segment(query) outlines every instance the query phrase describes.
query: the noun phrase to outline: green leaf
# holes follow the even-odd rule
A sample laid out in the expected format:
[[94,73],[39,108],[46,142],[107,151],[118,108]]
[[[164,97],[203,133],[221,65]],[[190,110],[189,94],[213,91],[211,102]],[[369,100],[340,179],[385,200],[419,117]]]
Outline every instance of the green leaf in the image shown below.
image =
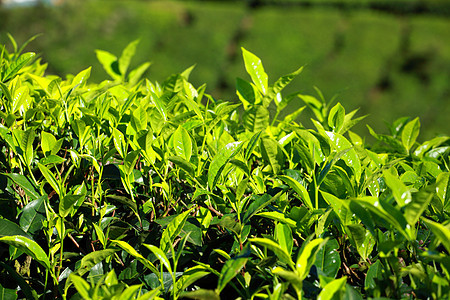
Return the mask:
[[238,78],[236,80],[236,93],[246,109],[249,105],[253,105],[258,104],[261,102],[261,98],[256,87],[248,81]]
[[249,160],[252,154],[258,143],[258,141],[262,133],[262,131],[260,131],[255,133],[254,133],[250,139],[245,150],[245,160]]
[[129,83],[131,86],[135,86],[141,78],[142,76],[145,72],[150,66],[152,64],[149,62],[145,62],[147,63],[144,63],[130,72],[128,78]]
[[147,244],[142,244],[146,247],[156,255],[156,256],[160,261],[166,268],[169,273],[173,273],[170,262],[165,253],[159,248],[153,245]]
[[332,128],[334,132],[339,133],[344,123],[345,115],[345,110],[343,106],[339,103],[337,103],[330,111],[330,112],[328,116],[328,125]]
[[39,163],[38,162],[38,167],[42,174],[46,180],[51,186],[59,196],[61,196],[61,192],[59,184],[52,172],[45,166]]
[[449,209],[450,207],[450,172],[442,172],[437,176],[436,181],[436,194],[441,201],[443,205],[443,207]]
[[0,299],[5,300],[13,300],[17,299],[17,293],[15,289],[10,289],[4,288],[1,284],[0,286]]
[[188,210],[176,216],[167,226],[162,235],[162,236],[160,243],[160,247],[163,252],[168,253],[170,249],[170,245],[174,242],[175,238],[179,235],[188,217],[191,210]]
[[143,284],[138,285],[138,284],[127,287],[120,295],[120,299],[127,300],[132,300],[136,299],[139,292],[142,288]]
[[294,263],[291,258],[291,255],[277,243],[269,239],[265,238],[249,238],[249,242],[251,243],[255,243],[264,247],[268,249],[274,253],[278,259],[279,259],[284,263],[288,265],[292,268],[295,268]]
[[139,157],[140,151],[138,150],[134,150],[136,151],[132,151],[127,154],[124,160],[124,171],[126,175],[130,175],[132,173],[137,161]]
[[[159,287],[158,287],[146,293],[144,293],[137,298],[137,300],[151,300],[158,296],[161,292]],[[161,298],[157,298],[158,300]]]
[[263,217],[277,221],[282,223],[288,225],[293,228],[296,228],[296,221],[292,220],[294,219],[289,218],[283,213],[275,211],[271,212],[260,212],[255,215],[262,217]]
[[367,272],[365,280],[365,289],[373,289],[377,287],[378,285],[378,281],[382,280],[383,274],[383,266],[379,260],[378,260],[370,266],[368,271]]
[[30,234],[26,232],[20,227],[15,223],[9,220],[5,219],[0,219],[0,237],[9,236],[22,236],[32,240],[33,239],[30,235]]
[[387,170],[384,170],[383,173],[386,185],[390,188],[395,199],[397,203],[400,207],[404,207],[404,206],[412,201],[412,198],[411,193],[408,187],[406,187],[400,179]]
[[11,111],[13,114],[17,112],[21,107],[21,106],[25,104],[27,99],[29,96],[29,90],[27,86],[21,86],[15,90],[14,97],[12,105],[12,111]]
[[247,72],[251,77],[253,82],[262,94],[266,94],[268,90],[268,77],[264,70],[261,60],[257,56],[243,48],[241,48],[242,50],[245,67]]
[[80,267],[76,270],[76,274],[80,276],[82,276],[86,273],[90,271],[92,267],[96,265],[100,262],[102,261],[116,252],[116,250],[114,249],[107,249],[103,250],[99,250],[94,252],[89,253],[82,258],[81,260]]
[[180,125],[177,130],[173,133],[173,143],[174,149],[176,154],[181,157],[187,161],[189,161],[191,157],[192,153],[192,142],[190,137],[189,134],[186,129]]
[[182,169],[194,178],[195,178],[195,168],[193,164],[187,161],[183,158],[178,156],[170,156],[168,159],[176,165]]
[[[300,68],[293,72],[287,75],[285,75],[279,78],[273,85],[273,89],[272,91],[275,95],[281,92],[287,85],[291,83],[291,81],[301,73],[303,69],[303,67],[300,67]],[[276,102],[278,106],[280,104]]]
[[109,75],[115,80],[121,79],[120,78],[120,72],[118,68],[117,57],[110,53],[106,51],[100,50],[96,50],[96,54],[97,58],[102,65],[104,69],[107,73]]
[[43,266],[48,270],[50,270],[50,262],[46,254],[43,250],[37,243],[30,239],[24,236],[16,235],[6,236],[0,237],[0,241],[8,244],[16,248],[29,255]]
[[405,219],[411,227],[414,227],[419,220],[424,211],[425,211],[432,200],[434,195],[432,193],[428,193],[421,191],[414,194],[410,203],[406,205],[404,212]]
[[296,270],[301,280],[305,279],[309,273],[310,269],[316,260],[316,256],[318,252],[323,246],[325,243],[327,241],[321,238],[317,238],[306,243],[302,247],[301,252],[298,257],[296,263]]
[[124,135],[122,132],[115,128],[114,128],[112,133],[114,145],[117,151],[122,158],[124,158],[126,154],[126,143]]
[[[212,273],[202,266],[197,265],[184,271],[183,274],[176,283],[178,292],[179,291],[183,291],[187,288],[193,284],[198,280],[203,277]],[[215,299],[213,298],[207,298],[207,300],[211,299]]]
[[419,118],[415,118],[415,119],[407,123],[404,127],[402,131],[401,136],[402,143],[408,153],[415,142],[419,134],[420,127],[420,123]]
[[87,192],[86,188],[83,181],[82,185],[78,186],[74,191],[73,193],[66,194],[61,200],[59,204],[59,215],[64,218],[65,217],[70,214],[75,204],[81,203],[80,202],[81,198],[82,199],[81,204],[83,202]]
[[106,248],[106,238],[101,228],[97,224],[93,223],[92,225],[93,225],[97,238],[100,241],[104,248]]
[[293,189],[298,195],[305,205],[311,210],[313,210],[313,205],[308,192],[304,186],[299,182],[293,178],[289,176],[282,175],[278,175],[278,179],[279,177],[284,182],[289,185],[289,187]]
[[2,82],[5,82],[12,78],[27,64],[35,57],[35,53],[31,52],[30,52],[22,54],[22,55],[18,58],[11,63],[6,70],[2,79]]
[[[45,202],[45,198],[48,196],[42,196],[28,203],[22,210],[19,222],[21,228],[28,233],[33,234],[37,231],[41,229],[43,225],[42,221],[46,219]],[[0,233],[4,231],[0,229]]]
[[339,253],[337,250],[339,249],[339,245],[336,239],[328,240],[324,246],[318,250],[314,264],[317,268],[318,275],[327,276],[325,277],[335,278],[341,266],[341,261]]
[[274,196],[269,195],[271,194],[265,194],[261,196],[257,195],[253,196],[255,200],[251,202],[251,203],[246,210],[243,218],[242,219],[242,224],[246,224],[250,219],[251,217],[267,206],[272,202],[279,198],[283,192],[284,191],[280,191]]
[[51,155],[48,156],[41,159],[40,162],[41,164],[45,166],[51,164],[61,164],[67,160],[56,155],[51,154]]
[[270,114],[267,108],[261,105],[256,105],[245,111],[243,115],[243,123],[246,129],[251,132],[265,131],[269,127],[269,122]]
[[127,46],[123,51],[118,61],[119,69],[120,73],[124,79],[130,63],[131,59],[134,55],[136,50],[137,45],[139,44],[139,40],[135,40],[127,45]]
[[151,96],[150,98],[153,103],[160,114],[163,117],[164,121],[167,121],[167,114],[165,105],[162,99],[155,94],[156,93],[151,92]]
[[41,196],[37,189],[32,182],[28,178],[21,174],[13,173],[2,173],[2,175],[4,175],[10,178],[11,180],[22,188],[27,196],[32,200],[36,200],[37,199]]
[[302,285],[303,281],[296,272],[288,271],[281,267],[277,267],[272,270],[273,275],[274,274],[282,277],[291,283],[297,291],[301,291],[302,289]]
[[346,164],[349,167],[353,170],[355,177],[356,182],[359,182],[362,173],[360,160],[356,152],[353,148],[353,145],[343,136],[337,133],[331,132],[325,132],[327,136],[328,136],[334,147],[338,152],[342,152],[348,150],[348,151],[343,154],[341,158]]
[[341,299],[343,294],[345,293],[346,283],[347,278],[346,277],[342,277],[342,278],[334,280],[325,285],[325,286],[322,290],[318,296],[317,300],[322,300]]
[[243,145],[241,141],[233,142],[228,144],[218,153],[214,156],[208,170],[208,184],[212,192],[222,171],[225,166],[229,161],[232,158],[239,152]]
[[239,258],[234,258],[227,260],[222,268],[221,272],[219,276],[217,288],[219,294],[222,290],[223,290],[228,283],[230,281],[237,275],[244,266],[246,263],[248,259],[247,257],[237,257]]
[[34,157],[33,153],[34,153],[33,147],[33,143],[35,138],[35,130],[32,128],[28,128],[24,133],[21,141],[20,146],[24,154],[24,160],[27,165],[31,165],[31,163]]
[[80,296],[84,299],[91,299],[90,292],[89,294],[90,289],[90,285],[81,277],[76,275],[73,273],[71,273],[68,280],[69,280],[72,282]]
[[277,174],[284,169],[285,160],[285,156],[278,142],[272,139],[267,138],[263,138],[261,141],[261,153],[264,159],[271,165],[273,173]]
[[274,236],[281,248],[290,255],[292,254],[293,244],[293,237],[291,227],[283,223],[279,223],[275,225],[275,227]]
[[88,68],[78,73],[73,79],[71,85],[74,88],[78,87],[82,87],[87,81],[90,76],[91,72],[91,67]]
[[375,245],[375,241],[373,237],[370,232],[365,230],[363,226],[359,224],[351,224],[346,226],[346,230],[354,244],[358,252],[362,258],[366,261],[371,253]]
[[386,226],[393,225],[404,237],[410,238],[408,234],[405,231],[407,223],[402,213],[396,208],[386,202],[380,198],[367,196],[351,200],[353,203],[353,201],[365,208],[369,210],[375,217],[373,218],[380,218],[385,221]]
[[425,218],[421,218],[425,223],[431,230],[436,237],[438,241],[438,243],[442,243],[442,244],[450,255],[450,230],[448,227],[436,222],[430,220]]
[[[148,260],[145,258],[140,254],[132,247],[127,242],[118,240],[111,240],[111,242],[116,244],[125,251],[129,254],[136,258],[146,267],[158,276],[159,276],[159,272],[157,268]],[[92,252],[95,253],[100,251],[95,251],[97,252]],[[100,250],[103,251],[107,251],[105,250]],[[106,250],[110,250],[112,249],[108,249]]]
[[185,292],[181,293],[181,297],[199,300],[220,300],[220,298],[218,294],[213,290],[201,289],[196,289],[198,290],[187,292]]

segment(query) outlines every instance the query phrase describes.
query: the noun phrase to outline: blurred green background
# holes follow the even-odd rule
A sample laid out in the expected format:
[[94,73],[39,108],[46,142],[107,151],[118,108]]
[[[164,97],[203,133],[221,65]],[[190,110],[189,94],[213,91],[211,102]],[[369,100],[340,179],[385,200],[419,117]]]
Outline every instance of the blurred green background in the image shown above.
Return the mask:
[[[57,5],[11,6],[0,6],[0,43],[8,43],[7,32],[21,44],[36,33],[44,34],[30,44],[28,50],[41,53],[43,60],[49,64],[48,72],[60,75],[77,73],[89,66],[93,66],[91,81],[98,82],[107,78],[96,58],[94,49],[103,49],[118,55],[127,44],[135,39],[141,39],[133,66],[149,61],[153,63],[146,75],[152,80],[162,81],[174,72],[180,72],[196,63],[191,79],[193,85],[208,84],[207,89],[216,99],[237,100],[235,93],[235,77],[247,78],[242,61],[240,47],[244,47],[260,57],[269,76],[269,82],[273,82],[279,77],[305,65],[303,73],[295,80],[288,91],[315,95],[314,86],[318,87],[328,99],[336,95],[347,111],[360,108],[360,115],[369,114],[365,121],[379,132],[387,132],[386,123],[404,116],[420,117],[422,126],[420,141],[441,134],[450,135],[450,1],[431,0],[427,1],[376,0],[312,1],[293,0],[281,1],[260,0],[236,1],[209,1],[67,0]],[[357,132],[367,135],[369,131],[363,126],[358,126]],[[308,114],[300,116],[300,121],[307,123]],[[292,106],[303,105],[298,98]]]

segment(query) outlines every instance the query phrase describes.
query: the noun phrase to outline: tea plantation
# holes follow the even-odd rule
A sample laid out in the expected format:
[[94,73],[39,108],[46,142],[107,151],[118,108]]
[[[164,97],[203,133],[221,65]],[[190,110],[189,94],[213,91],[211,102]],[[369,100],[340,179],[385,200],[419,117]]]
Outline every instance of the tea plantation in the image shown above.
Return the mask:
[[[235,78],[245,76],[240,57],[240,46],[251,49],[262,58],[268,71],[275,79],[299,66],[307,66],[302,74],[286,92],[291,93],[299,91],[308,94],[314,93],[314,86],[319,86],[327,98],[338,97],[340,102],[349,110],[360,108],[361,114],[367,114],[367,121],[379,132],[385,132],[386,122],[391,123],[401,116],[419,116],[422,124],[422,137],[426,139],[450,132],[450,95],[448,82],[450,82],[450,6],[447,0],[360,0],[310,0],[194,1],[99,0],[66,0],[62,6],[49,6],[0,8],[0,43],[8,43],[7,33],[12,34],[21,44],[34,34],[43,34],[26,50],[38,53],[49,64],[48,73],[64,77],[67,73],[74,74],[92,65],[91,82],[100,83],[104,78],[93,49],[106,49],[117,54],[132,40],[141,39],[132,68],[139,62],[151,60],[152,66],[145,75],[152,80],[162,81],[172,74],[196,64],[196,70],[189,79],[197,86],[206,83],[209,91],[215,98],[238,102],[234,92]],[[366,134],[365,126],[353,129],[359,134]],[[291,103],[291,110],[301,106],[297,103]],[[313,115],[305,111],[308,121]]]
[[[10,42],[0,49],[0,293],[4,299],[322,299],[448,299],[450,295],[450,159],[450,138],[444,135],[422,140],[420,118],[399,118],[389,125],[387,134],[378,133],[357,110],[349,111],[341,103],[323,97],[321,93],[285,92],[285,88],[302,72],[303,67],[278,78],[269,77],[259,57],[244,48],[240,51],[246,76],[235,80],[237,103],[219,100],[210,95],[205,85],[193,85],[189,78],[197,71],[191,67],[160,82],[151,80],[144,75],[150,64],[146,62],[130,67],[139,42],[133,41],[118,54],[96,49],[96,55],[105,74],[99,84],[90,82],[91,66],[74,75],[61,77],[46,74],[47,64],[33,52],[26,52],[10,36]],[[312,126],[305,125],[303,114],[308,109],[313,116]],[[298,109],[291,109],[292,102],[303,103]],[[354,132],[357,127],[366,129],[364,135]]]

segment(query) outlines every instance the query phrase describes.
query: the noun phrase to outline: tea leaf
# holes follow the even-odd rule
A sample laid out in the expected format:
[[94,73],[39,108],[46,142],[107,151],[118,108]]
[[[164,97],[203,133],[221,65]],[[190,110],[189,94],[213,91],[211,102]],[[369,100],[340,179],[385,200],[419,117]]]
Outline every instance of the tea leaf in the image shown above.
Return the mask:
[[208,176],[208,185],[211,191],[213,190],[222,171],[225,166],[229,161],[232,158],[239,152],[243,145],[241,140],[237,142],[233,142],[228,144],[218,153],[214,156],[212,161],[209,167]]
[[295,264],[298,275],[299,273],[300,280],[304,280],[309,273],[310,269],[316,260],[316,256],[318,252],[323,246],[326,242],[326,240],[319,238],[310,241],[303,246]]
[[404,127],[401,135],[402,143],[408,153],[415,142],[419,134],[420,127],[420,123],[419,118],[415,118],[415,119],[407,123]]
[[123,51],[119,59],[118,60],[119,69],[120,73],[124,79],[130,63],[131,59],[134,55],[136,50],[137,45],[139,44],[139,40],[135,40],[127,45],[125,49]]
[[1,81],[3,82],[7,82],[8,80],[12,78],[27,64],[35,57],[35,53],[31,52],[29,52],[23,54],[9,65],[5,72]]
[[0,237],[0,241],[8,244],[16,248],[29,255],[39,263],[47,269],[50,270],[50,262],[46,254],[43,250],[37,243],[30,239],[25,236],[15,235],[10,236],[6,236]]
[[187,161],[189,161],[191,157],[192,153],[192,142],[188,132],[181,126],[179,126],[177,130],[174,132],[173,137],[173,144],[176,154],[181,157]]
[[181,293],[181,297],[182,297],[199,300],[220,300],[220,298],[218,294],[214,291],[213,290],[201,289],[200,287],[200,289],[193,291],[187,292],[183,292]]
[[359,158],[351,143],[347,139],[341,135],[337,133],[330,132],[326,132],[327,137],[328,136],[336,150],[343,153],[342,151],[349,149],[346,153],[343,154],[341,158],[345,161],[346,165],[352,169],[354,173],[356,182],[359,182],[361,175],[361,163]]
[[311,210],[314,208],[308,192],[307,190],[301,183],[289,176],[281,175],[278,176],[278,177],[291,187],[299,196],[306,206]]
[[68,280],[69,280],[72,282],[80,296],[84,299],[91,299],[89,291],[90,290],[90,286],[83,278],[72,273],[69,278]]
[[167,257],[163,251],[159,248],[153,245],[147,244],[142,244],[146,247],[156,255],[156,256],[166,268],[169,273],[173,273],[169,259]]
[[383,266],[379,260],[378,259],[375,263],[370,266],[365,279],[365,288],[368,289],[373,289],[377,287],[378,285],[378,281],[382,279],[383,275]]
[[29,239],[32,239],[32,237],[20,227],[17,224],[6,219],[0,219],[0,237],[7,236],[21,236],[25,237]]
[[274,236],[281,248],[290,255],[292,254],[293,244],[293,237],[291,227],[283,223],[279,223],[275,225],[275,227]]
[[168,253],[170,249],[170,245],[172,244],[174,240],[180,233],[188,217],[191,210],[188,210],[176,216],[167,226],[163,233],[160,243],[160,247],[163,252]]
[[56,179],[52,172],[45,166],[39,163],[38,162],[38,167],[45,179],[51,186],[55,191],[57,194],[61,196],[61,191],[59,183]]
[[118,129],[114,128],[112,133],[114,145],[117,151],[122,158],[125,158],[126,144],[124,134],[120,131]]
[[239,257],[237,258],[233,258],[226,261],[224,266],[222,268],[218,281],[217,290],[219,294],[222,290],[223,290],[230,280],[232,280],[240,271],[244,266],[246,263],[248,259],[247,257]]
[[322,290],[318,296],[317,300],[329,300],[342,297],[339,295],[342,295],[345,291],[345,286],[347,278],[345,277],[341,277],[343,278],[333,280],[326,285],[325,286]]
[[448,172],[443,172],[438,175],[436,179],[436,193],[445,208],[448,208],[450,201],[449,202],[450,196],[450,173]]
[[267,138],[263,138],[262,140],[261,138],[261,153],[264,159],[271,165],[273,173],[277,174],[284,168],[285,158],[285,157],[280,145],[275,141],[272,139]]
[[383,173],[384,178],[387,185],[391,190],[396,201],[399,206],[402,207],[411,202],[412,198],[410,190],[404,185],[402,181],[395,176],[389,171],[385,170]]
[[21,174],[13,173],[2,173],[2,175],[4,175],[10,178],[11,180],[22,188],[27,196],[32,200],[36,200],[37,199],[41,196],[38,190],[30,180],[25,176]]
[[76,271],[76,272],[79,276],[83,276],[83,275],[91,270],[91,268],[98,264],[98,263],[102,261],[116,252],[116,250],[114,249],[106,249],[104,250],[100,250],[93,252],[89,253],[86,255],[81,259],[81,263],[79,267]]
[[268,109],[265,107],[260,105],[256,105],[248,110],[246,110],[243,116],[243,119],[244,125],[248,131],[252,132],[265,131],[269,125],[269,119],[270,115]]
[[266,94],[268,90],[268,77],[264,70],[261,60],[257,56],[243,48],[241,48],[243,55],[245,67],[247,72],[251,77],[253,82],[261,92],[262,94]]
[[117,57],[110,53],[106,51],[102,50],[96,50],[96,54],[97,58],[102,65],[104,69],[107,73],[109,75],[115,80],[121,79],[120,78],[120,72],[118,68]]
[[441,243],[445,248],[450,255],[450,230],[448,227],[438,223],[422,217],[422,221],[426,222],[425,223],[431,230],[436,237],[438,244]]
[[261,98],[256,87],[256,86],[245,80],[238,78],[236,80],[236,93],[241,101],[246,109],[249,105],[253,105],[258,104],[261,102]]
[[284,191],[280,191],[274,196],[269,195],[271,194],[265,194],[261,196],[253,196],[257,199],[253,200],[246,210],[243,218],[242,219],[242,223],[245,224],[248,222],[251,217],[267,206],[273,201],[277,200],[281,195]]
[[339,249],[339,245],[336,239],[328,240],[324,246],[318,250],[314,264],[317,268],[319,275],[327,276],[328,277],[335,278],[341,266],[341,261],[339,253],[337,250]]
[[330,111],[329,115],[328,116],[328,125],[332,128],[334,132],[339,133],[344,123],[345,115],[345,111],[343,107],[340,103],[337,103]]
[[[39,230],[43,227],[42,221],[46,219],[45,203],[44,203],[46,196],[42,196],[30,202],[23,208],[19,221],[20,227],[25,231],[32,234]],[[4,232],[4,230],[0,230],[0,232]]]
[[[158,276],[159,276],[159,272],[156,268],[150,261],[146,259],[140,254],[132,247],[127,242],[118,240],[111,240],[111,242],[116,244],[125,251],[129,254],[136,258],[146,267]],[[105,250],[100,250],[102,251],[111,251],[111,249],[107,249]],[[95,253],[100,251],[95,251],[97,252],[92,252]],[[114,250],[111,254],[115,252]],[[103,260],[102,258],[100,261]],[[106,252],[105,253],[106,256]]]
[[280,260],[288,265],[293,268],[294,268],[294,263],[291,258],[290,254],[278,244],[275,242],[269,239],[265,238],[251,238],[250,237],[249,242],[258,244],[265,247],[273,252]]

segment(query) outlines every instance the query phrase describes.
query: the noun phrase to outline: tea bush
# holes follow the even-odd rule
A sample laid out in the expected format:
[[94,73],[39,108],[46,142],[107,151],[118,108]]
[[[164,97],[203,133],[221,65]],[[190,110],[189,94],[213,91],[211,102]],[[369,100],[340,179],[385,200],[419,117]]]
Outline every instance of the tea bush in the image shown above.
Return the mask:
[[[88,83],[90,68],[64,78],[45,75],[46,66],[33,52],[24,53],[11,37],[12,52],[2,46],[0,60],[0,166],[1,170],[0,235],[0,294],[7,298],[137,299],[176,299],[181,297],[197,299],[300,299],[427,298],[440,299],[449,297],[450,269],[450,207],[449,136],[442,136],[423,142],[418,141],[420,122],[417,118],[401,118],[390,125],[388,134],[377,133],[367,125],[373,144],[350,130],[365,117],[356,117],[357,111],[346,112],[344,107],[333,99],[326,101],[320,91],[314,96],[297,93],[285,96],[282,91],[303,69],[299,69],[270,83],[260,58],[242,48],[243,61],[250,80],[236,79],[237,102],[218,100],[207,94],[205,85],[195,87],[188,81],[192,67],[159,83],[141,77],[150,64],[145,63],[132,70],[128,67],[139,42],[131,42],[118,57],[103,50],[95,51],[109,78],[99,84]],[[299,116],[306,107],[314,113],[313,128],[304,128]],[[293,101],[301,101],[306,105],[294,111],[282,112]]]

